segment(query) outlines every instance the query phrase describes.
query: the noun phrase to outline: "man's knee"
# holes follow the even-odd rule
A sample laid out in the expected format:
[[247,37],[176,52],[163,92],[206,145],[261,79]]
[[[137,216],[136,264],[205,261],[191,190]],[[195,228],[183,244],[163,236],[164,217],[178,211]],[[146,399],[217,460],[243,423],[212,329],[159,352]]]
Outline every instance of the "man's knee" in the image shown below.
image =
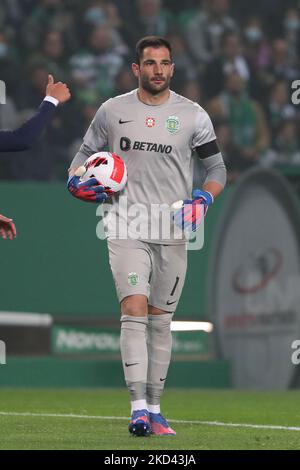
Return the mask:
[[160,315],[170,313],[166,311],[158,308],[151,305],[149,305],[148,308],[148,313],[151,315]]
[[132,295],[127,297],[122,300],[121,305],[121,309],[122,315],[136,316],[140,317],[143,316],[147,316],[148,312],[148,306],[147,297],[144,295],[140,295],[136,294],[138,295]]

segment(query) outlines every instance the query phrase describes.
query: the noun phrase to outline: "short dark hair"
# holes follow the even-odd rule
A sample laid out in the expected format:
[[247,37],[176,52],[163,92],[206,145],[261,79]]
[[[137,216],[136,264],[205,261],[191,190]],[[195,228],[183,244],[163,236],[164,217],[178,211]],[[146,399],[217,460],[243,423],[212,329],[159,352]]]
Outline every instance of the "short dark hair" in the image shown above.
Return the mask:
[[168,49],[170,53],[171,61],[172,59],[172,50],[169,41],[162,37],[156,36],[146,36],[138,41],[136,45],[135,54],[135,62],[140,65],[140,61],[143,54],[144,49],[148,47],[159,48],[164,47]]

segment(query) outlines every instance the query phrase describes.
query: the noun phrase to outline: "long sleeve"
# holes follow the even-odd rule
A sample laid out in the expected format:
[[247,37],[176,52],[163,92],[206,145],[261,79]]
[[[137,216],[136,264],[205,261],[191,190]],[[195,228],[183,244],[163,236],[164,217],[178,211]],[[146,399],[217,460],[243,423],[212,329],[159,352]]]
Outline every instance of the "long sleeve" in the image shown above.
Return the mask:
[[71,163],[70,168],[76,168],[82,165],[92,154],[100,151],[106,146],[108,142],[107,133],[107,120],[105,108],[105,104],[102,104],[98,110],[86,133],[84,137],[83,142],[79,150]]
[[45,99],[40,105],[36,114],[22,125],[22,126],[15,130],[4,130],[0,131],[0,152],[17,151],[27,150],[40,135],[44,129],[51,120],[54,114],[56,107],[54,103]]
[[192,147],[196,152],[202,163],[206,171],[206,177],[204,184],[214,181],[224,188],[226,183],[227,173],[223,158],[218,145],[214,129],[210,118],[206,111],[202,110],[197,113],[196,118],[196,129],[192,143]]

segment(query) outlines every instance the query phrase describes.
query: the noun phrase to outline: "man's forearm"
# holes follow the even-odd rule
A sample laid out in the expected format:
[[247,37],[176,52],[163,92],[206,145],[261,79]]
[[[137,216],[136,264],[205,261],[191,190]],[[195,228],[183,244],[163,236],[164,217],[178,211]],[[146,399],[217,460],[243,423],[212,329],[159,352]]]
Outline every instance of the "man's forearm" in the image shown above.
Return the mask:
[[213,197],[214,199],[223,191],[224,187],[219,183],[215,181],[210,181],[206,183],[204,183],[203,188],[204,190],[209,192]]
[[79,150],[73,159],[70,165],[70,169],[75,169],[84,164],[85,162],[92,154],[97,152],[97,151],[92,149],[84,143],[83,143],[80,148]]
[[227,173],[226,169],[221,153],[212,156],[204,159],[202,161],[203,164],[207,173],[203,186],[204,190],[209,191],[215,197],[221,192],[224,187],[226,183]]
[[0,131],[0,151],[18,151],[27,150],[40,135],[44,129],[51,120],[54,114],[56,107],[53,103],[44,100],[41,104],[34,116],[24,123],[22,126],[15,130],[9,131]]

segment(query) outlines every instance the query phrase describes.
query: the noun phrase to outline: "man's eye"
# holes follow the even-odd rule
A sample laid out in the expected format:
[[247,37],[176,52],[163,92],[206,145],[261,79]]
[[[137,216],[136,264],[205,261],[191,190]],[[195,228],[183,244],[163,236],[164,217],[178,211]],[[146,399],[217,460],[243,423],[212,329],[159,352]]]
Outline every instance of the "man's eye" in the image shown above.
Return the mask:
[[[167,66],[171,65],[170,62],[163,62],[159,65],[163,66]],[[148,66],[152,66],[156,64],[153,62],[146,62],[145,65]]]

